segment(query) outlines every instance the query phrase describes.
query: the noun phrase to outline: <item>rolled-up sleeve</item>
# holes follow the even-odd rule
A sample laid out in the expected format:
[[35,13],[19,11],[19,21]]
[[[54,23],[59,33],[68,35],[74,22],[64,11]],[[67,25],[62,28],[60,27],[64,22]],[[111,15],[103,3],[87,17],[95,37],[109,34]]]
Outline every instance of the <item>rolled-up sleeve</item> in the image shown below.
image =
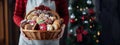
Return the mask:
[[25,12],[27,0],[16,0],[15,8],[14,13],[13,19],[16,25],[19,26],[20,26],[21,19],[22,21],[24,17],[23,17]]

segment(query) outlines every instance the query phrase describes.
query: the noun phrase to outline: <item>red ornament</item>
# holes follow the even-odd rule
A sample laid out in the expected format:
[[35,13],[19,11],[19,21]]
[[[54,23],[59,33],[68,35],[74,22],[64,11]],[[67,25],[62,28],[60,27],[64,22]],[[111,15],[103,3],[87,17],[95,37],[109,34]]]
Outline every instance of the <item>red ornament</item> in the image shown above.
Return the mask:
[[92,8],[90,9],[89,10],[89,14],[94,14],[94,10]]
[[73,23],[75,22],[75,19],[71,19],[70,22]]
[[78,42],[82,42],[83,40],[82,34],[83,35],[87,35],[88,33],[85,29],[84,31],[82,26],[76,30],[77,34],[77,40]]
[[87,35],[89,33],[85,30],[83,30],[82,33],[83,35]]
[[95,17],[91,17],[91,20],[95,20]]
[[86,18],[83,16],[80,18],[83,20]]
[[77,40],[78,42],[82,42],[83,40],[82,41],[83,38],[81,33],[80,33],[78,34],[77,35]]
[[46,32],[47,28],[47,25],[44,23],[40,24],[39,25],[40,30],[45,30]]

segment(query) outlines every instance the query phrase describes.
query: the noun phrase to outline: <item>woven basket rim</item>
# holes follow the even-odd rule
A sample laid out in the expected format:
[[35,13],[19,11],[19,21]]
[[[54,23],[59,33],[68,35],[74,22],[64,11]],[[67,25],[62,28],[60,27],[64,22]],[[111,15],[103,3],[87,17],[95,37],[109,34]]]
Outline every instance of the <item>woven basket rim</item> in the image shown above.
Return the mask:
[[[51,13],[57,17],[57,19],[61,19],[60,18],[59,14],[55,11],[53,10],[49,10],[50,12]],[[25,15],[24,19],[27,19],[27,16],[31,14],[33,12],[38,10],[34,9],[32,10],[27,14]],[[40,9],[39,8],[39,10],[40,10]]]
[[23,31],[27,32],[25,31],[30,32],[57,32],[61,31],[61,29],[48,31],[46,30],[34,30],[22,29],[22,31]]

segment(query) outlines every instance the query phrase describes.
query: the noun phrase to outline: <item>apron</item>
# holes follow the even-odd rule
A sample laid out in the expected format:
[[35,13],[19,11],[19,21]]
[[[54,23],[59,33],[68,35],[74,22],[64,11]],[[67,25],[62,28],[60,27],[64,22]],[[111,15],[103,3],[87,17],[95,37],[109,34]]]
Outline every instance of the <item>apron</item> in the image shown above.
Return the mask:
[[[21,31],[21,33],[20,32],[19,45],[59,45],[59,40],[57,39],[56,40],[29,40],[25,36],[22,31]],[[27,2],[27,6],[26,6],[26,14],[28,14],[29,11],[33,10],[36,7],[42,4],[43,5],[50,7],[50,9],[56,10],[55,3],[54,1],[50,1],[50,0],[28,0],[28,2]],[[20,29],[20,30],[22,30]]]

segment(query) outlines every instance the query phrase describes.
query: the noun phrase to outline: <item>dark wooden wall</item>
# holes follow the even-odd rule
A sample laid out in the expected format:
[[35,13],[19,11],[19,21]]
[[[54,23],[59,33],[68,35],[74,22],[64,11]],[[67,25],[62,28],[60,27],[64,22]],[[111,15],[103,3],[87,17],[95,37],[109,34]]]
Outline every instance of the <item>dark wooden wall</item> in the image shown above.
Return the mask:
[[8,24],[8,9],[7,0],[0,0],[0,45],[8,45],[9,43],[9,33],[8,30],[9,32],[8,27],[9,27]]
[[98,8],[97,9],[97,10],[99,14],[99,22],[101,22],[102,28],[102,38],[101,36],[102,42],[101,40],[102,44],[103,45],[120,45],[120,0],[95,0],[99,3],[96,3]]
[[8,9],[9,17],[8,15],[9,19],[9,35],[10,39],[9,37],[10,42],[9,40],[10,43],[8,44],[13,45],[18,45],[19,37],[19,27],[17,27],[13,21],[13,16],[15,3],[16,0],[8,0]]

